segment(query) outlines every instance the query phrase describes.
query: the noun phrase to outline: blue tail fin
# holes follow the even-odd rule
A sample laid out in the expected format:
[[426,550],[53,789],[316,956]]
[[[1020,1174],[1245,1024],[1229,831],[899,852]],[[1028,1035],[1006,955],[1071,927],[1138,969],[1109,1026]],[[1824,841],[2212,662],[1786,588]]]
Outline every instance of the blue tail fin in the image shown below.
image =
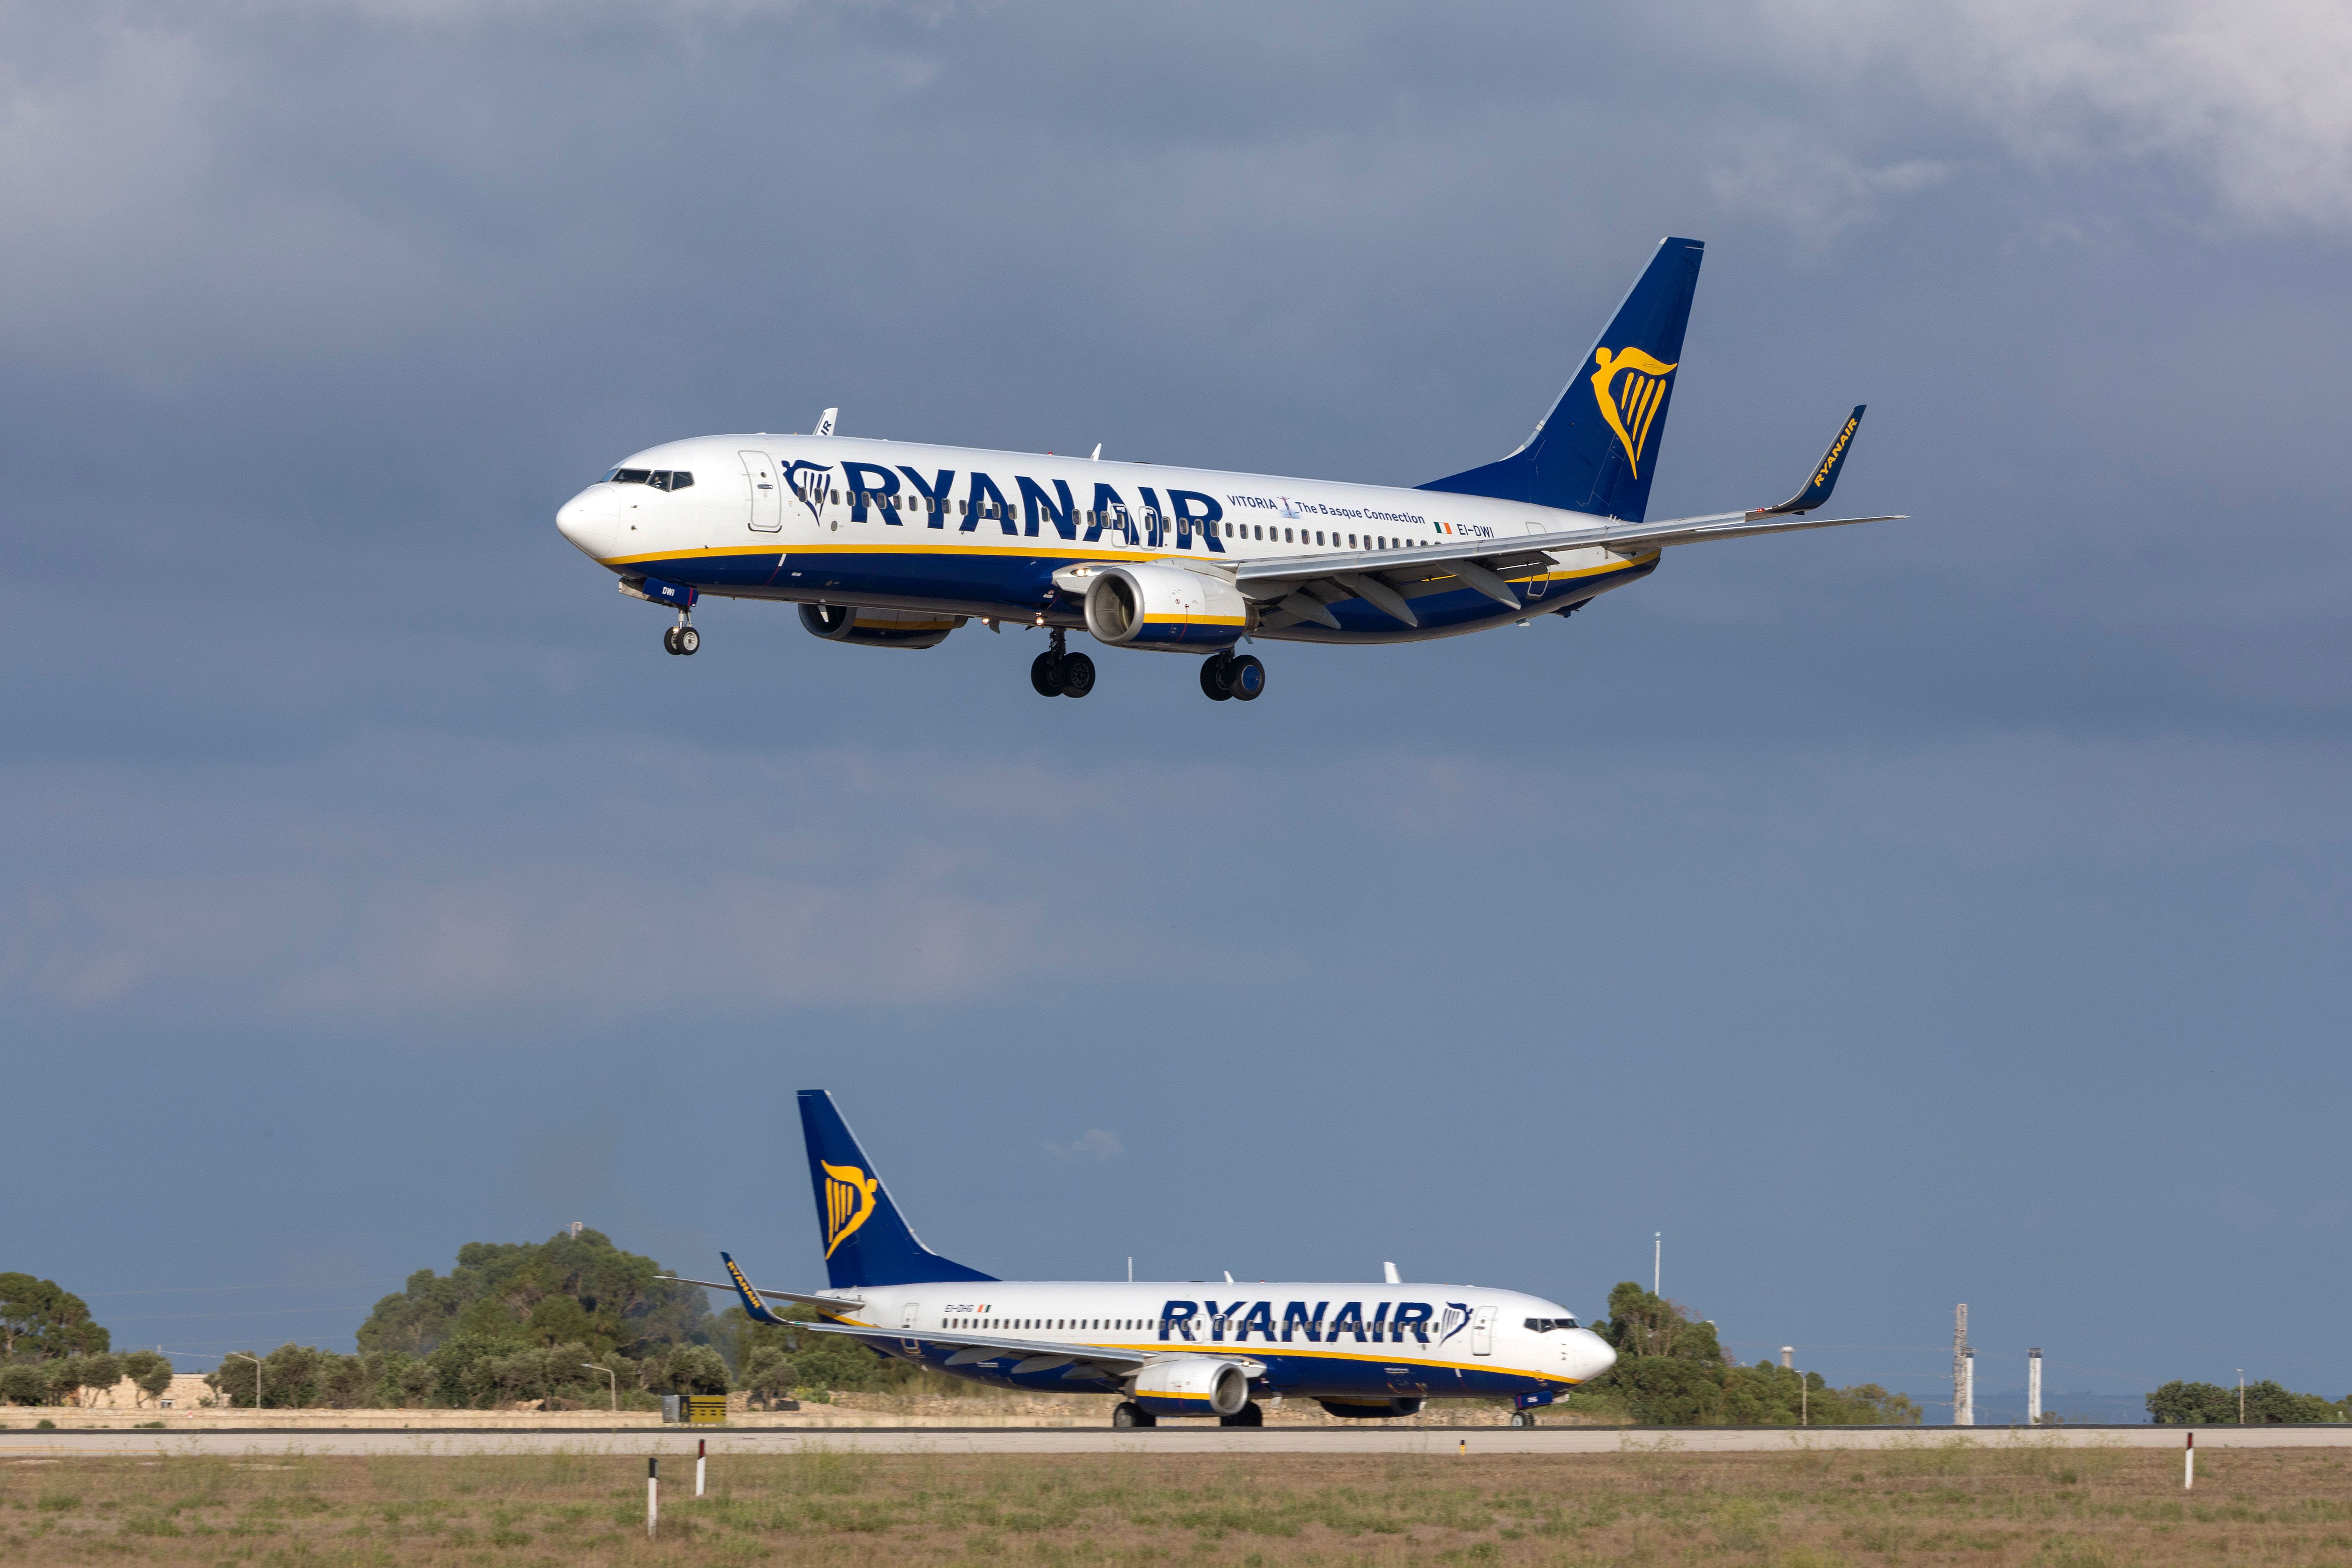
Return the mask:
[[1423,489],[1495,498],[1635,521],[1643,521],[1704,250],[1703,242],[1670,237],[1664,240],[1549,415],[1518,449],[1501,460],[1423,485]]
[[799,1101],[830,1287],[840,1289],[995,1279],[933,1254],[913,1235],[825,1090],[803,1090]]

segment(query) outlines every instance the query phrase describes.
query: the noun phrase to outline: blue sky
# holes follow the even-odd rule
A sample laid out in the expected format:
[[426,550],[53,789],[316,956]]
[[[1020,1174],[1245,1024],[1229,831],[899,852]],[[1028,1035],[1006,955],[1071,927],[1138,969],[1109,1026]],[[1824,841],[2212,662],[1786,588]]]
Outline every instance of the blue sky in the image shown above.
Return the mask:
[[[2352,222],[2352,26],[2324,7],[2163,0],[2127,25],[2086,4],[1757,0],[1629,15],[1581,5],[253,4],[196,15],[153,4],[7,8],[0,182],[21,216],[0,256],[14,598],[0,651],[14,720],[0,741],[0,961],[19,1188],[0,1259],[84,1292],[118,1338],[211,1354],[296,1338],[342,1346],[376,1296],[471,1239],[532,1239],[580,1218],[676,1267],[731,1248],[779,1287],[817,1277],[792,1091],[832,1087],[934,1247],[1003,1275],[1377,1278],[1377,1270],[1540,1289],[1589,1312],[1667,1236],[1665,1283],[1752,1360],[1787,1342],[1831,1377],[1930,1388],[1962,1300],[1992,1387],[2042,1344],[2053,1386],[2125,1394],[2236,1369],[2341,1395],[2347,870],[2344,269]],[[1036,638],[970,628],[920,655],[829,647],[772,607],[710,604],[693,661],[553,531],[554,508],[628,450],[702,431],[801,428],[837,404],[845,432],[1411,484],[1501,455],[1526,434],[1661,234],[1709,242],[1653,515],[1777,501],[1855,401],[1872,405],[1838,501],[1912,521],[1691,550],[1573,619],[1415,648],[1269,647],[1265,701],[1206,704],[1181,659],[1105,653],[1095,696],[1047,704],[1026,688]]]

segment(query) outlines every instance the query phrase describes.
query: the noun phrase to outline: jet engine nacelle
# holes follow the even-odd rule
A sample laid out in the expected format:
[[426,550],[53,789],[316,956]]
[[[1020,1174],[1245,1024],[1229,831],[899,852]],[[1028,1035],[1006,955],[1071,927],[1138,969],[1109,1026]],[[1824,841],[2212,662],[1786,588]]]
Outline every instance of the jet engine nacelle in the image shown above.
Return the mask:
[[812,635],[830,641],[883,647],[926,648],[939,645],[950,632],[964,624],[965,617],[927,612],[831,605],[803,604],[799,607],[800,621]]
[[1234,1362],[1190,1355],[1149,1363],[1139,1373],[1129,1397],[1153,1415],[1182,1416],[1232,1415],[1240,1412],[1249,1399],[1249,1379],[1244,1369]]
[[1087,628],[1096,638],[1108,646],[1153,650],[1206,653],[1231,647],[1249,626],[1249,606],[1235,586],[1221,577],[1167,564],[1103,566],[1092,573],[1085,590],[1084,607]]

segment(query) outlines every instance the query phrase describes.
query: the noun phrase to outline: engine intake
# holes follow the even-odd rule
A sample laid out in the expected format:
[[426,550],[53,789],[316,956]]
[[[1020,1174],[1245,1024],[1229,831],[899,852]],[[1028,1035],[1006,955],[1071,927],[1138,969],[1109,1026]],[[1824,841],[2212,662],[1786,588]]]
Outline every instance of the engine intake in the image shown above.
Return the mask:
[[802,625],[813,635],[828,641],[884,647],[921,648],[935,647],[967,618],[937,613],[836,605],[803,604],[798,607]]
[[1155,1415],[1230,1416],[1239,1413],[1249,1401],[1249,1378],[1242,1367],[1232,1361],[1187,1356],[1148,1363],[1138,1375],[1129,1397]]
[[1094,573],[1087,586],[1083,604],[1088,631],[1108,646],[1164,651],[1210,652],[1231,647],[1250,626],[1249,605],[1236,588],[1223,578],[1175,566],[1146,564],[1107,566]]

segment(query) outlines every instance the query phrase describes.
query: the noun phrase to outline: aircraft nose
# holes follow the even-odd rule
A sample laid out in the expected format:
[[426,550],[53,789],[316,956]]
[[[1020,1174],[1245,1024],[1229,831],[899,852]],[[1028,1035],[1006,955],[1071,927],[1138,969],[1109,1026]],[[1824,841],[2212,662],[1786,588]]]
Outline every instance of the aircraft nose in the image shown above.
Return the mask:
[[568,542],[594,559],[610,553],[617,508],[599,486],[582,492],[560,509],[556,516],[556,526]]
[[1578,1373],[1579,1382],[1597,1377],[1611,1370],[1618,1358],[1617,1352],[1597,1334],[1589,1330],[1580,1329],[1571,1331],[1577,1336],[1574,1357],[1581,1369]]

